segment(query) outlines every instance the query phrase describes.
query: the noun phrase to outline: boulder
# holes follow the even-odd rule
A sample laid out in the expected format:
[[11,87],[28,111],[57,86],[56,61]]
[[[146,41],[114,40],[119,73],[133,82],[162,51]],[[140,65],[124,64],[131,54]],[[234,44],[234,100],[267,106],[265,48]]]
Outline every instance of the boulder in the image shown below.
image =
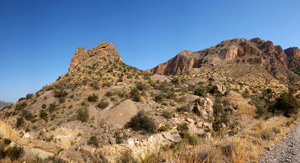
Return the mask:
[[219,93],[223,95],[224,93],[225,95],[226,89],[227,88],[223,85],[219,84],[215,84],[213,88],[214,93]]

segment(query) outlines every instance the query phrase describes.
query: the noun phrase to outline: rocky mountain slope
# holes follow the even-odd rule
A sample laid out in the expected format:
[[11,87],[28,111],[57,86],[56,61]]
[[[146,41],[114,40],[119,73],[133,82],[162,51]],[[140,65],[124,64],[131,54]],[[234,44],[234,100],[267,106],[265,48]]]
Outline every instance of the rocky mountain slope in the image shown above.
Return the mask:
[[[78,48],[71,60],[68,72],[34,94],[29,94],[14,104],[2,110],[0,116],[0,161],[55,162],[123,162],[127,160],[142,162],[202,162],[210,158],[216,162],[239,162],[240,157],[250,162],[258,157],[256,153],[261,151],[272,142],[265,134],[270,134],[274,139],[287,132],[289,119],[281,116],[275,116],[270,112],[264,110],[260,112],[267,104],[265,99],[272,100],[288,88],[287,84],[276,78],[269,72],[274,64],[287,69],[289,65],[285,62],[284,52],[278,47],[258,39],[248,41],[240,39],[225,41],[218,45],[220,51],[225,54],[230,53],[220,58],[220,54],[209,50],[200,52],[214,57],[199,57],[197,52],[184,51],[180,55],[184,62],[179,61],[174,63],[177,70],[166,69],[173,73],[189,71],[178,75],[167,76],[149,73],[130,66],[122,62],[122,57],[112,43],[102,42],[97,47],[86,50],[82,47]],[[261,42],[260,46],[264,46],[266,51],[275,58],[266,57],[256,48],[251,47]],[[243,56],[241,50],[253,55],[251,59]],[[263,66],[255,66],[241,63],[257,62]],[[232,140],[240,140],[243,145],[236,148],[231,148],[239,143]],[[242,42],[248,42],[251,48],[240,49],[245,46]],[[278,132],[273,128],[279,126],[283,129]],[[196,69],[191,69],[196,65],[206,65]],[[191,155],[191,153],[203,151],[205,153]],[[230,49],[227,53],[229,44],[236,43]],[[179,63],[189,63],[181,68]],[[233,151],[232,155],[228,155],[227,150]],[[242,155],[244,151],[248,152],[247,156]],[[297,54],[290,51],[291,56]],[[216,150],[220,153],[210,153]],[[237,64],[236,59],[241,60]],[[294,92],[299,96],[300,92]]]
[[13,103],[9,102],[0,101],[0,110],[3,108],[12,104]]
[[148,70],[146,71],[158,74],[171,75],[179,74],[203,67],[220,68],[225,67],[229,65],[246,64],[251,65],[254,67],[263,67],[270,74],[276,78],[282,81],[287,81],[291,80],[295,81],[299,78],[291,71],[298,72],[299,68],[299,58],[300,52],[298,48],[294,47],[283,50],[280,45],[274,46],[273,42],[261,40],[260,38],[254,38],[250,40],[242,39],[237,39],[227,40],[223,41],[217,45],[206,49],[195,52],[185,50],[181,52],[173,58],[168,61],[164,63],[160,64],[154,68]]

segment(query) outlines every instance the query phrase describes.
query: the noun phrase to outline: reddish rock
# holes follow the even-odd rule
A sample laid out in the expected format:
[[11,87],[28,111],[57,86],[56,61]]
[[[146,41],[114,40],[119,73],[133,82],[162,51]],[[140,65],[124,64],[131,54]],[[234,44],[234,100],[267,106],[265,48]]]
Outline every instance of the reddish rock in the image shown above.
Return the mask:
[[183,73],[189,71],[194,68],[199,68],[203,66],[215,66],[231,62],[251,64],[258,64],[262,66],[265,66],[268,70],[272,69],[276,69],[278,67],[282,67],[287,68],[287,57],[285,53],[293,58],[300,58],[300,49],[288,49],[284,51],[280,45],[274,46],[273,43],[274,42],[261,40],[260,38],[254,38],[250,40],[242,39],[237,39],[227,40],[223,41],[217,45],[210,48],[195,52],[187,51],[183,51],[170,60],[155,67],[146,71],[158,74],[173,75]]
[[80,46],[80,48],[79,46],[71,60],[70,66],[69,67],[69,71],[73,71],[78,65],[79,63],[84,61],[88,56],[87,51],[84,49],[86,48],[84,48]]

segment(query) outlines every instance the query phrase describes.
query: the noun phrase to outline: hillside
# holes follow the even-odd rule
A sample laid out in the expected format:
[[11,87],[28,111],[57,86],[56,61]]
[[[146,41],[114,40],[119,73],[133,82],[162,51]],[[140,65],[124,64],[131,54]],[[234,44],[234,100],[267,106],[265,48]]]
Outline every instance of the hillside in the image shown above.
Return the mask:
[[[95,48],[86,50],[82,47],[78,48],[71,60],[68,72],[34,94],[29,94],[14,104],[2,110],[0,116],[0,154],[4,161],[14,160],[32,162],[124,162],[128,161],[149,162],[202,162],[210,158],[213,162],[251,162],[257,159],[258,155],[289,131],[291,124],[295,123],[298,117],[288,114],[288,118],[279,110],[275,110],[271,107],[281,93],[288,90],[289,85],[281,80],[288,78],[287,73],[295,74],[288,69],[285,54],[279,47],[258,39],[253,39],[249,42],[243,39],[236,39],[231,41],[224,41],[215,47],[197,52],[183,51],[179,56],[178,62],[170,61],[166,69],[158,69],[165,74],[175,74],[166,76],[143,71],[123,63],[122,58],[113,44],[105,41],[101,43]],[[240,49],[244,42],[248,42],[250,47],[258,45],[263,46],[269,57],[256,48],[247,48],[243,51],[252,55],[252,59],[244,56]],[[300,91],[289,94],[290,99],[296,101],[294,95],[300,97]],[[214,52],[217,47],[224,55]],[[294,89],[299,91],[299,86],[295,85]],[[253,66],[252,63],[258,64],[261,66]],[[274,66],[280,67],[274,70]],[[236,47],[231,46],[232,42]],[[248,47],[247,43],[243,46]]]

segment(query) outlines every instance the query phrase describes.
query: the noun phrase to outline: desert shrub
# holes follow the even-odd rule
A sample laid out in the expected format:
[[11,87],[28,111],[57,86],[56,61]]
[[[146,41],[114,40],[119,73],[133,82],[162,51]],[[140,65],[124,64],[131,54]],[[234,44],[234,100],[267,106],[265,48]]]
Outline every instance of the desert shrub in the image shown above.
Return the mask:
[[255,105],[257,109],[256,112],[259,117],[260,117],[266,114],[267,112],[267,108],[265,108],[266,104],[266,101],[264,99],[260,99],[256,101]]
[[26,120],[30,120],[32,117],[33,119],[33,117],[32,113],[26,110],[23,110],[22,113],[22,117],[26,119]]
[[160,93],[161,94],[156,95],[154,99],[154,101],[159,102],[157,103],[162,103],[163,102],[165,98],[164,94]]
[[172,117],[172,113],[168,112],[169,111],[164,111],[162,114],[163,117],[167,119],[171,119]]
[[176,99],[176,95],[174,90],[171,90],[166,93],[166,98],[171,99]]
[[65,98],[64,97],[60,97],[59,100],[60,103],[64,103],[65,102]]
[[181,106],[176,108],[176,111],[179,112],[189,112],[190,110],[190,109],[189,105],[184,105],[186,106]]
[[95,94],[91,95],[89,95],[87,100],[90,102],[97,102],[98,100],[98,96]]
[[43,104],[42,107],[44,110],[46,108],[46,104]]
[[201,97],[206,97],[206,93],[207,91],[205,87],[199,86],[201,87],[197,87],[194,91],[194,95],[203,96]]
[[86,108],[82,109],[80,109],[82,108],[78,109],[77,114],[77,120],[80,120],[82,122],[87,122],[89,118],[89,113],[87,109]]
[[3,159],[5,157],[5,153],[4,144],[2,143],[0,143],[0,159]]
[[137,82],[136,84],[136,88],[141,91],[144,90],[145,90],[147,89],[147,85],[141,82]]
[[23,123],[24,125],[24,121],[22,117],[19,117],[18,119],[17,117],[16,128],[19,128]]
[[97,107],[101,109],[105,109],[109,104],[107,101],[101,100],[97,105]]
[[21,146],[15,145],[13,147],[9,147],[7,151],[7,155],[10,159],[12,161],[16,160],[20,158],[24,152],[23,148]]
[[241,94],[243,97],[244,98],[249,98],[250,96],[249,90],[247,89]]
[[33,96],[33,94],[27,94],[26,97],[26,99],[31,99]]
[[140,102],[141,100],[140,94],[138,89],[137,88],[133,88],[130,93],[130,96],[133,101]]
[[60,98],[61,97],[65,97],[69,94],[65,91],[63,90],[65,89],[58,89],[60,90],[55,90],[54,93],[54,97]]
[[180,132],[188,131],[189,129],[188,124],[186,123],[182,123],[184,124],[180,124],[177,126],[177,130]]
[[39,113],[40,118],[46,121],[48,120],[48,114],[45,112],[47,111],[41,110]]
[[56,104],[55,103],[51,103],[48,108],[48,110],[50,114],[54,112],[56,109]]
[[300,107],[300,103],[298,99],[293,95],[293,92],[290,88],[289,92],[285,92],[280,95],[280,97],[276,98],[275,102],[272,108],[273,110],[273,112],[278,112],[282,113],[286,116],[289,117],[293,114],[299,113],[298,112]]
[[4,145],[9,145],[11,142],[11,140],[6,138],[4,138]]
[[139,111],[137,115],[131,118],[130,122],[129,122],[124,126],[127,128],[131,128],[136,131],[142,130],[149,133],[154,133],[157,127],[153,119],[146,115],[144,111]]
[[112,85],[112,83],[108,82],[102,84],[102,88],[107,87],[113,86]]
[[105,95],[106,96],[108,97],[113,96],[113,92],[109,91],[107,91]]
[[90,145],[95,145],[93,146],[98,147],[98,141],[97,137],[93,135],[93,136],[90,137],[88,141],[89,146]]
[[117,159],[117,163],[137,163],[138,162],[127,150],[126,152],[121,155],[123,156],[121,156]]
[[45,141],[48,142],[52,141],[54,137],[53,135],[48,136],[50,137],[45,137]]
[[18,103],[15,107],[16,112],[17,111],[23,109],[27,106],[27,103],[25,102],[21,102],[23,103]]
[[170,130],[172,128],[168,125],[164,126],[164,125],[158,128],[159,133],[160,132],[164,132]]

